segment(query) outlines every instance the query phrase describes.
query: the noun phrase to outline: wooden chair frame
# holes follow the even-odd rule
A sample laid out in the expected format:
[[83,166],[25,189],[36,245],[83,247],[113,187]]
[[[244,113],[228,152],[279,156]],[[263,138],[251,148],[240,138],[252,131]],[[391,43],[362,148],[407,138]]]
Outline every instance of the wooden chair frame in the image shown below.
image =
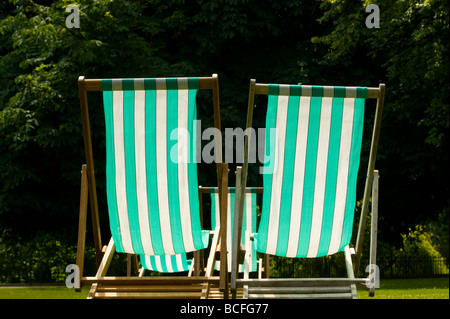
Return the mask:
[[[350,285],[352,297],[356,297],[356,284],[360,284],[368,288],[370,297],[374,295],[374,287],[372,283],[372,277],[373,267],[376,263],[376,245],[378,210],[378,186],[379,174],[375,169],[375,165],[385,93],[385,85],[380,83],[379,87],[371,87],[367,89],[368,94],[367,99],[377,99],[367,172],[359,225],[355,249],[347,247],[345,251],[345,260],[348,278],[330,279],[326,278],[316,279],[264,279],[260,280],[248,279],[241,280],[237,279],[237,266],[245,248],[240,245],[243,205],[240,199],[244,194],[247,179],[248,169],[249,135],[245,135],[244,144],[244,161],[242,167],[238,167],[236,181],[236,189],[240,189],[240,193],[236,197],[236,207],[235,211],[239,215],[234,218],[232,250],[231,279],[231,291],[232,297],[236,297],[237,287],[244,287],[244,298],[249,296],[249,287],[258,286],[266,293],[281,292],[284,298],[292,297],[297,298],[299,293],[305,293],[307,297],[313,288],[317,293],[316,287],[339,287],[343,285]],[[364,237],[371,193],[373,198],[372,203],[372,220],[370,245],[369,278],[358,278],[358,272],[361,260]],[[246,128],[252,128],[253,108],[255,95],[268,95],[269,85],[257,83],[253,78],[250,82]],[[320,295],[323,297],[332,296],[326,293]],[[256,293],[254,297],[264,297]],[[279,287],[272,290],[266,287]],[[289,287],[284,292],[282,287]],[[323,292],[330,292],[329,288]]]
[[[264,277],[269,279],[270,275],[270,270],[268,266],[270,261],[270,256],[266,254],[265,253],[264,258],[264,265],[266,265],[265,269],[262,264],[263,264],[263,263],[262,259],[257,261],[259,265],[258,268],[258,277],[261,278],[262,276],[263,271],[264,273]],[[203,216],[203,208],[202,203],[203,201],[201,199],[204,194],[210,194],[211,192],[211,188],[209,187],[205,187],[199,186],[200,208],[201,216]],[[198,263],[194,264],[194,271],[198,273],[199,272],[199,268],[202,267],[202,264]],[[262,194],[263,192],[263,187],[254,187],[257,194]],[[203,261],[203,258],[201,258],[200,261]],[[250,190],[246,190],[247,193]]]
[[[228,298],[228,273],[225,266],[219,277],[212,277],[212,271],[201,277],[197,271],[193,277],[121,277],[105,276],[115,251],[115,246],[112,238],[107,246],[102,246],[97,195],[94,167],[94,161],[90,127],[87,92],[94,91],[101,91],[101,79],[86,79],[81,75],[78,80],[81,113],[86,160],[86,164],[82,165],[80,201],[79,225],[76,263],[78,267],[79,276],[76,276],[75,290],[79,292],[84,285],[93,285],[88,297],[94,297],[99,286],[104,285],[104,291],[98,295],[105,297],[140,298],[150,297],[155,298],[185,298],[198,297],[200,290],[202,298],[208,298],[209,285],[217,285],[223,293],[224,298]],[[217,184],[219,188],[221,220],[226,220],[227,202],[220,199],[225,198],[228,187],[228,165],[222,162],[222,137],[214,135],[216,146]],[[98,269],[96,275],[91,277],[83,275],[88,201],[90,208],[94,244]],[[199,90],[211,90],[213,103],[214,123],[217,132],[221,132],[220,121],[220,108],[218,78],[216,73],[209,77],[199,77]],[[217,230],[218,235],[214,241],[211,250],[212,254],[220,253],[220,259],[226,261],[226,223],[222,223],[222,227]],[[225,255],[219,252],[225,250]]]

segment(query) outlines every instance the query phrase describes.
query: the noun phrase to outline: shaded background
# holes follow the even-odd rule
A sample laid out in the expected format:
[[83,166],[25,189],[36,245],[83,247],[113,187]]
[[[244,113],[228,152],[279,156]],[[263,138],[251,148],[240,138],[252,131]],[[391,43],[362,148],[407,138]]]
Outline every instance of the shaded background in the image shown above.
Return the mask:
[[[143,77],[208,76],[219,73],[222,127],[245,127],[249,80],[254,77],[258,82],[374,86],[385,82],[387,89],[377,164],[381,176],[379,236],[381,251],[409,250],[413,253],[424,248],[448,258],[449,169],[448,160],[449,84],[448,42],[449,36],[448,1],[401,0],[275,1],[237,0],[153,1],[149,0],[47,1],[16,0],[0,2],[0,249],[0,254],[13,254],[15,245],[26,245],[44,238],[61,246],[76,244],[78,221],[81,164],[85,163],[78,94],[77,78]],[[90,95],[90,112],[103,238],[104,243],[110,237],[105,196],[103,111],[99,94]],[[200,94],[198,100],[202,129],[213,126],[208,96]],[[67,29],[65,6],[76,3],[80,9],[80,28]],[[380,28],[367,28],[365,7],[374,2],[380,7]],[[199,166],[200,185],[216,185],[214,167]],[[264,127],[264,101],[257,98],[254,121],[254,128]],[[257,164],[252,164],[248,185],[263,185]],[[359,185],[364,186],[365,165],[363,161]],[[362,152],[368,152],[369,140],[366,133]],[[234,166],[232,164],[230,176],[233,185]]]

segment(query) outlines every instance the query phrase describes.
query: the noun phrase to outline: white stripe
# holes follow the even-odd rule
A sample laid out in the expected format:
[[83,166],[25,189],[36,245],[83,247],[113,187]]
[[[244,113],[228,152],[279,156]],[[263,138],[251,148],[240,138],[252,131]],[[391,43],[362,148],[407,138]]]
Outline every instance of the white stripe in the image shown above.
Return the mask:
[[124,144],[124,134],[123,111],[123,91],[113,91],[113,111],[114,133],[115,170],[116,194],[118,214],[123,248],[127,253],[134,253],[132,245],[128,215],[126,191],[125,163]]
[[122,91],[122,79],[112,79],[111,82],[111,89],[114,91]]
[[291,209],[291,214],[288,246],[286,256],[289,257],[295,257],[297,253],[299,241],[299,236],[301,224],[302,208],[303,194],[305,170],[306,154],[308,133],[310,106],[311,97],[307,97],[301,96],[299,104],[298,131],[297,129],[296,147],[294,171]]
[[178,138],[177,143],[178,161],[177,165],[178,169],[178,179],[179,205],[181,225],[183,238],[184,247],[186,252],[195,250],[192,232],[191,217],[189,195],[188,165],[189,159],[190,142],[188,134],[188,107],[189,91],[185,90],[178,90]]
[[145,89],[144,80],[143,78],[137,78],[135,79],[134,80],[134,90],[136,91],[140,90],[144,90]]
[[146,136],[145,131],[145,91],[135,91],[135,150],[136,172],[137,203],[141,240],[145,255],[154,255],[151,239],[149,221],[149,211],[147,195],[146,172],[146,157],[145,140]]
[[156,271],[162,272],[164,270],[162,269],[161,256],[159,255],[155,255],[157,256],[153,256],[155,257],[155,261]]
[[328,157],[329,143],[331,122],[332,102],[332,98],[326,98],[322,98],[320,123],[318,145],[316,168],[315,184],[314,193],[312,217],[310,239],[307,257],[316,257],[319,247],[321,234],[323,214],[325,193],[325,189]]
[[346,96],[344,97],[349,98],[356,98],[357,96],[357,87],[346,87],[345,92]]
[[334,97],[334,86],[323,86],[323,96],[326,97]]
[[165,91],[165,79],[156,79],[156,136],[156,160],[158,176],[157,181],[159,208],[159,212],[161,231],[162,241],[165,254],[170,255],[175,253],[173,245],[169,210],[168,191],[167,168],[167,91]]
[[183,271],[184,269],[183,270],[183,265],[182,261],[181,254],[177,254],[176,257],[176,262],[177,268],[179,271]]
[[290,87],[291,85],[284,84],[280,84],[279,86],[278,84],[279,89],[279,93],[278,96],[289,96],[290,92]]
[[174,272],[174,271],[171,259],[171,255],[165,255],[161,256],[161,259],[165,258],[164,259],[164,261],[166,266],[167,272]]
[[328,254],[335,254],[339,249],[341,239],[347,195],[347,191],[349,167],[350,153],[351,148],[353,127],[354,105],[355,100],[353,99],[345,98],[343,108],[343,118],[341,134],[339,158],[338,168],[336,198],[335,203],[332,232]]
[[301,96],[306,97],[311,97],[312,95],[312,86],[310,85],[301,85]]
[[188,78],[184,78],[186,77],[182,78],[178,78],[177,81],[178,90],[185,90],[189,89],[188,82]]
[[151,266],[150,257],[149,255],[141,255],[141,259],[143,256],[144,268],[149,270],[153,270]]
[[216,229],[219,225],[220,227],[220,210],[219,199],[219,195],[218,193],[214,193],[215,207],[215,227]]
[[287,96],[279,96],[278,100],[276,125],[277,129],[276,134],[274,161],[274,169],[272,179],[272,192],[271,197],[269,222],[267,244],[266,252],[269,254],[275,254],[277,247],[279,226],[281,195],[283,177],[285,144],[287,116],[289,97]]

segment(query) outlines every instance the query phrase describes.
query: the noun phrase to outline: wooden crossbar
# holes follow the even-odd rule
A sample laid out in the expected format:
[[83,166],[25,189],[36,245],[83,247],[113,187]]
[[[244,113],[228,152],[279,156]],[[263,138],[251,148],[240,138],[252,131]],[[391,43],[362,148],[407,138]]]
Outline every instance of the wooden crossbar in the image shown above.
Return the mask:
[[[88,91],[101,91],[101,79],[86,79],[84,80],[85,84],[85,90]],[[212,89],[214,84],[212,80],[214,78],[210,77],[199,77],[199,89]]]
[[143,286],[148,285],[189,285],[202,284],[206,282],[219,285],[220,277],[176,277],[172,276],[168,277],[137,277],[115,276],[106,276],[104,277],[85,277],[81,278],[81,284],[87,285],[97,283],[97,284],[117,286],[122,285],[134,285],[138,284]]
[[364,285],[368,283],[370,279],[364,278],[356,278],[352,279],[348,278],[291,278],[287,279],[281,278],[272,278],[270,279],[242,279],[237,281],[238,287],[242,287],[248,285],[250,288],[251,286],[258,287],[322,287],[343,286],[355,284],[360,284]]
[[[258,95],[267,95],[268,93],[269,84],[267,84],[255,83],[255,94]],[[368,94],[367,98],[372,99],[377,99],[381,96],[381,92],[380,88],[374,87],[368,87],[367,90],[367,94]]]

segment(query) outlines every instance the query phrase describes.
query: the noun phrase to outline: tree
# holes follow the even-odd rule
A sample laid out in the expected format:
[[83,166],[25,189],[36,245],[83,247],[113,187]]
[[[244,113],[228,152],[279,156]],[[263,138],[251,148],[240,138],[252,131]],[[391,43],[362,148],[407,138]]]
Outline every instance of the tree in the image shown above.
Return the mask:
[[[159,77],[220,74],[221,87],[222,127],[244,127],[249,77],[255,77],[261,81],[302,81],[314,76],[314,69],[309,67],[317,54],[309,39],[309,30],[315,29],[321,13],[315,1],[305,3],[289,0],[273,2],[262,2],[254,0],[191,1],[188,6],[184,1],[135,0],[61,1],[29,0],[13,0],[1,13],[0,31],[2,55],[0,59],[1,82],[0,101],[0,162],[1,166],[0,217],[1,227],[19,229],[25,236],[33,236],[37,229],[76,234],[79,193],[79,169],[84,160],[84,155],[76,77],[83,75],[89,78],[128,77]],[[104,131],[102,123],[103,111],[92,102],[90,111],[99,199],[104,198],[104,146],[101,142]],[[80,28],[69,28],[65,25],[68,14],[64,9],[71,4],[78,4],[80,16]],[[207,111],[201,101],[207,98],[199,96],[199,113]],[[207,181],[211,174],[204,173],[199,177],[212,185],[215,181]],[[106,213],[105,202],[100,202],[102,215]],[[201,123],[205,128],[213,124]]]
[[[381,176],[380,209],[387,225],[391,225],[384,234],[392,233],[391,239],[399,241],[398,233],[428,219],[434,220],[449,206],[448,159],[449,82],[448,43],[449,34],[448,1],[437,0],[377,1],[340,0],[338,1],[322,1],[322,7],[326,11],[321,19],[322,23],[333,26],[332,31],[325,36],[313,38],[314,42],[328,47],[328,51],[322,62],[323,66],[334,70],[338,80],[359,83],[359,79],[375,85],[379,82],[385,82],[387,87],[385,107],[379,149],[378,166]],[[371,3],[376,3],[380,11],[380,28],[367,28],[364,23],[368,15],[364,9]]]

